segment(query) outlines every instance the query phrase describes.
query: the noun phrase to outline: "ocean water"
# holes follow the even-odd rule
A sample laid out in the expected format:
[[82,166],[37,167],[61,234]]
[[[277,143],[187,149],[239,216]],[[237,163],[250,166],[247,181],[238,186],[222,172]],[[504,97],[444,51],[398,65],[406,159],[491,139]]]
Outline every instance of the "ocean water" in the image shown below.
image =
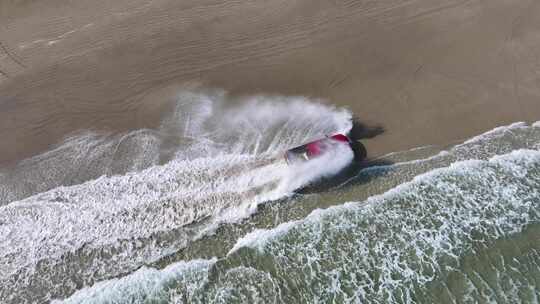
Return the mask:
[[[537,303],[540,295],[540,124],[517,123],[501,127],[447,147],[424,147],[393,153],[333,184],[328,178],[348,165],[354,156],[346,150],[333,152],[315,162],[289,168],[280,157],[285,149],[329,133],[349,131],[353,126],[351,113],[301,97],[257,96],[232,101],[223,91],[207,92],[185,92],[179,95],[177,107],[163,122],[160,130],[142,130],[120,135],[84,133],[72,136],[49,152],[24,161],[0,175],[0,298],[7,303],[61,302],[70,303]],[[305,192],[297,190],[316,182],[333,185]]]

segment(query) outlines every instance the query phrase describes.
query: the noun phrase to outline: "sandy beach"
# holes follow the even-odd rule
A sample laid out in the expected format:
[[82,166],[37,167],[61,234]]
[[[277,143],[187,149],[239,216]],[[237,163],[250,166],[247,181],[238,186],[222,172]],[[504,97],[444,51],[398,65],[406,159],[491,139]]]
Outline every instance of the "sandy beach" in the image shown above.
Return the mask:
[[390,0],[386,1],[141,1],[56,1],[52,2],[3,2],[0,6],[0,163],[7,164],[43,151],[69,134],[82,128],[117,132],[146,127],[156,127],[162,114],[179,89],[187,83],[199,83],[211,88],[223,89],[234,95],[264,94],[303,95],[348,108],[363,122],[385,127],[386,133],[365,142],[371,156],[423,145],[449,143],[513,121],[535,121],[540,115],[539,95],[540,5],[537,1]]
[[[75,0],[25,1],[0,0],[0,303],[534,303],[540,296],[540,200],[540,1],[534,0],[252,0]],[[354,140],[361,139],[362,145],[343,137],[323,139],[323,135],[346,133]]]

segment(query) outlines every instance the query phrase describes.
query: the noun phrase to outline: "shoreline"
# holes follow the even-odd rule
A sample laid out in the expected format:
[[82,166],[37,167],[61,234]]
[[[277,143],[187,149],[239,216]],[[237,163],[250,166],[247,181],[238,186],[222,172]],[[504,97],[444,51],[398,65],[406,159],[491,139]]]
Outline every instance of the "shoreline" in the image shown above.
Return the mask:
[[414,1],[398,0],[369,7],[360,4],[319,2],[229,3],[221,1],[158,1],[153,6],[140,1],[125,1],[106,6],[95,3],[87,7],[58,0],[69,19],[62,19],[54,9],[41,9],[41,4],[27,4],[0,24],[4,49],[0,54],[0,69],[5,77],[0,80],[0,165],[4,166],[45,151],[68,135],[82,129],[121,132],[141,128],[156,128],[182,83],[199,82],[206,87],[224,89],[234,96],[257,94],[300,95],[325,100],[339,107],[347,107],[361,121],[370,126],[382,126],[386,130],[383,134],[363,142],[371,157],[425,145],[442,145],[517,121],[534,122],[540,118],[539,89],[535,55],[540,49],[538,30],[540,7],[533,1],[515,3],[499,0],[489,2],[431,1]]

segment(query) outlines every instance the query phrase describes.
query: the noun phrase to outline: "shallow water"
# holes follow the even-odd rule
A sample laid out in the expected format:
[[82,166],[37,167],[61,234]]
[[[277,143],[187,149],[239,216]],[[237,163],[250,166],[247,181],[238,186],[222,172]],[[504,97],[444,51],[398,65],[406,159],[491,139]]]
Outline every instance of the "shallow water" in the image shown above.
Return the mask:
[[143,130],[121,135],[84,134],[71,137],[50,152],[24,161],[0,175],[2,199],[0,210],[0,260],[5,267],[0,273],[0,295],[7,303],[62,301],[70,303],[283,303],[323,303],[371,302],[375,303],[538,302],[540,277],[540,245],[538,221],[540,216],[540,126],[520,123],[502,127],[447,148],[423,147],[384,156],[385,162],[362,170],[331,186],[294,194],[296,190],[337,171],[351,161],[352,155],[339,152],[308,166],[288,167],[281,161],[282,150],[329,133],[346,132],[352,127],[351,113],[298,97],[256,96],[231,103],[223,92],[182,92],[176,109],[157,130]]

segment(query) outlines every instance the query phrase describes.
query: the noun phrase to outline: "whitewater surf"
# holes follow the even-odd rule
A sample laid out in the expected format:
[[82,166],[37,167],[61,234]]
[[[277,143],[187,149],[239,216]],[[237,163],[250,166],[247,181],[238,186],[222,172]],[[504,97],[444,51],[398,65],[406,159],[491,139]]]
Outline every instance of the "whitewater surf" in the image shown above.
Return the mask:
[[[101,282],[80,290],[61,303],[103,303],[110,300],[122,303],[145,303],[156,301],[175,303],[234,303],[333,302],[354,303],[423,302],[452,303],[457,301],[532,302],[538,297],[535,278],[539,274],[540,248],[537,239],[540,216],[539,193],[540,183],[540,129],[537,124],[516,123],[483,134],[443,151],[433,151],[423,158],[409,159],[402,153],[387,156],[406,159],[396,164],[367,168],[340,189],[321,194],[293,198],[295,204],[275,205],[274,209],[256,214],[249,221],[253,223],[262,222],[258,229],[229,229],[223,233],[235,234],[232,242],[217,243],[229,249],[222,255],[211,258],[186,260],[165,264],[163,268],[144,267],[129,275]],[[280,208],[286,209],[280,224],[263,222]],[[334,207],[317,210],[314,201],[333,200]],[[217,233],[214,238],[224,238],[223,234]],[[208,256],[202,250],[198,256]]]
[[[12,286],[0,290],[1,297],[9,302],[35,301],[73,291],[81,284],[86,285],[131,271],[184,248],[193,240],[209,234],[222,223],[236,222],[253,214],[259,204],[289,196],[297,189],[319,178],[333,174],[352,162],[352,151],[338,148],[308,163],[288,166],[282,158],[283,152],[288,148],[330,133],[347,132],[351,127],[351,114],[345,110],[337,109],[300,97],[280,97],[258,96],[237,100],[234,106],[225,106],[230,102],[224,91],[187,91],[179,94],[176,109],[163,121],[160,130],[141,130],[120,135],[103,135],[88,133],[72,136],[52,150],[22,162],[16,167],[0,175],[0,190],[4,199],[0,208],[0,259],[5,266],[0,271],[0,286]],[[31,298],[25,298],[23,292],[28,289],[36,290]],[[87,174],[78,176],[77,171],[91,168]],[[59,283],[60,278],[73,278],[72,282]],[[42,175],[48,175],[47,182],[42,184]]]

